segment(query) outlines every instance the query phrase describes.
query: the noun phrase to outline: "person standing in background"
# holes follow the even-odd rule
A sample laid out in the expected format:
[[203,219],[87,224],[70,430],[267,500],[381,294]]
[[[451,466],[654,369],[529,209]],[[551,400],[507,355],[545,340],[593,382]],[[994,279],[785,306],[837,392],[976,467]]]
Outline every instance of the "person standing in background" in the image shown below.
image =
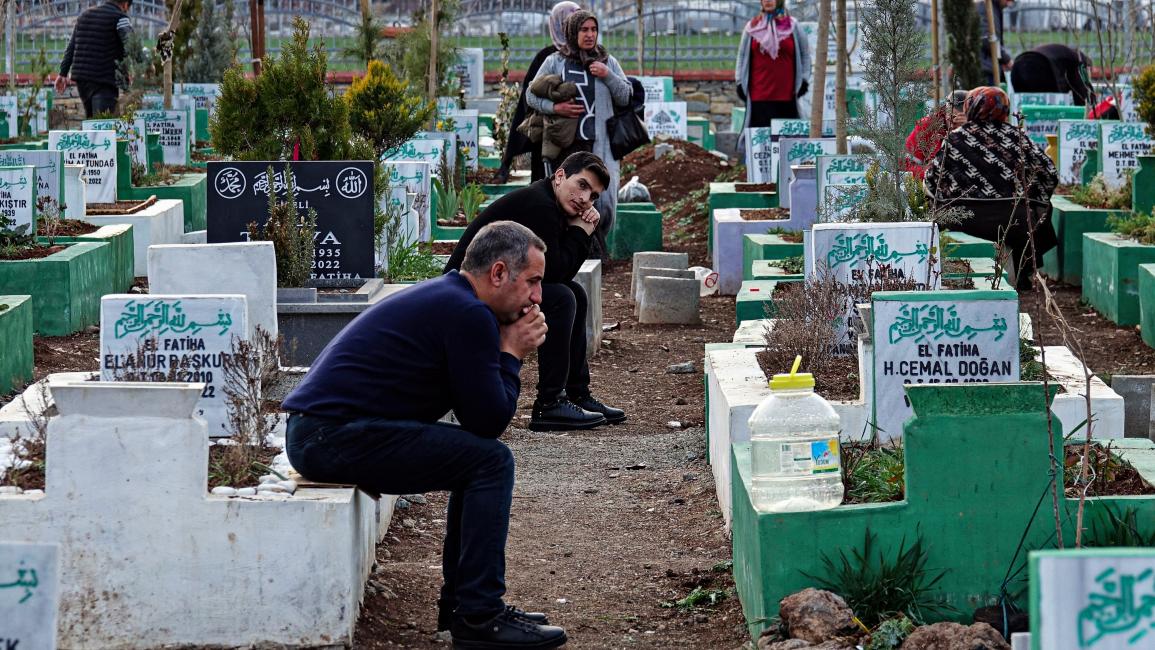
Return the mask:
[[550,13],[548,28],[552,44],[539,51],[532,60],[521,84],[520,97],[509,126],[507,142],[495,182],[507,183],[514,158],[520,154],[531,153],[531,183],[545,178],[545,171],[542,159],[541,143],[534,143],[517,129],[526,117],[528,110],[525,97],[529,83],[534,79],[543,62],[553,53],[569,51],[565,39],[564,23],[572,13],[580,9],[579,5],[568,0],[564,0],[554,5]]
[[84,106],[86,119],[97,115],[116,112],[119,93],[116,74],[118,65],[128,51],[128,42],[133,30],[127,13],[131,7],[132,0],[108,0],[102,4],[88,9],[79,16],[63,57],[55,85],[56,93],[63,93],[70,79],[76,82],[79,94]]
[[808,81],[812,66],[806,38],[797,21],[786,13],[784,0],[761,0],[762,13],[748,22],[744,28],[736,62],[735,75],[738,97],[746,103],[745,123],[742,128],[771,126],[771,119],[799,119],[797,100],[808,92]]

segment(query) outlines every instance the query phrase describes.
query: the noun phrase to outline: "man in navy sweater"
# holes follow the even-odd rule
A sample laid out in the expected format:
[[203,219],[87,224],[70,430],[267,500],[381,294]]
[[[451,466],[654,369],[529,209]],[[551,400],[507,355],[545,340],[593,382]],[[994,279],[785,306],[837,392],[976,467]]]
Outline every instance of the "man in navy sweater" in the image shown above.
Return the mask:
[[[514,415],[519,395],[521,359],[544,342],[547,326],[539,307],[547,246],[526,227],[510,222],[496,222],[479,232],[464,256],[461,269],[411,287],[369,308],[342,330],[321,353],[300,385],[282,403],[288,412],[287,451],[292,465],[308,480],[354,484],[376,493],[403,494],[450,490],[443,556],[444,585],[439,603],[438,629],[450,628],[456,648],[554,648],[566,642],[564,629],[547,625],[544,614],[524,612],[504,604],[505,549],[514,481],[514,457],[498,439]],[[438,422],[451,408],[461,427]]]
[[102,4],[86,10],[78,18],[61,63],[55,87],[58,94],[64,91],[70,78],[76,82],[87,118],[116,111],[119,90],[117,83],[117,67],[128,51],[130,37],[133,30],[127,14],[132,4],[132,0],[108,0]]
[[589,254],[592,236],[600,220],[599,212],[593,207],[601,192],[615,190],[606,187],[611,178],[601,159],[590,152],[579,152],[568,156],[553,175],[501,197],[479,214],[463,234],[446,266],[447,271],[460,268],[467,248],[477,233],[488,224],[500,220],[514,221],[527,227],[545,242],[547,247],[541,306],[550,331],[538,352],[539,380],[529,428],[536,431],[587,429],[607,423],[619,423],[627,418],[622,410],[605,405],[591,395],[586,336],[586,316],[588,300],[581,286],[574,279]]

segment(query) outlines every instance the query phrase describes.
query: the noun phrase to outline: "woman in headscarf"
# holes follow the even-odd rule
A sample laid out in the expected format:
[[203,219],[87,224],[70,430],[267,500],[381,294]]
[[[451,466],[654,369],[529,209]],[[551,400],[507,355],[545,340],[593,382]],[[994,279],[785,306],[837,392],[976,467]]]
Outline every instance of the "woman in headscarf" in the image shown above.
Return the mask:
[[1050,200],[1058,181],[1056,169],[1052,161],[1022,130],[1007,123],[1010,107],[1008,96],[1000,88],[985,86],[970,91],[964,104],[968,122],[948,134],[942,148],[930,164],[925,177],[925,188],[937,208],[947,209],[956,207],[970,210],[974,216],[964,218],[953,229],[1010,247],[1017,288],[1027,289],[1032,286],[1031,277],[1045,253],[1058,243],[1050,219]]
[[538,52],[531,61],[521,85],[520,96],[509,126],[507,141],[498,173],[498,182],[506,182],[515,157],[525,153],[531,153],[531,181],[541,180],[545,177],[540,144],[531,141],[517,129],[527,114],[526,96],[528,85],[535,77],[543,62],[555,52],[567,52],[569,47],[566,45],[564,23],[568,17],[580,9],[579,5],[568,0],[564,0],[554,5],[549,15],[548,28],[552,43]]
[[966,123],[966,115],[964,111],[964,103],[969,91],[956,89],[945,102],[928,115],[919,120],[906,140],[905,147],[907,154],[905,169],[911,172],[917,180],[921,181],[924,177],[927,166],[942,147],[945,137],[950,131]]
[[574,142],[569,149],[562,151],[556,160],[545,160],[545,171],[548,177],[568,155],[577,151],[590,151],[601,158],[610,174],[610,183],[594,205],[601,216],[598,228],[600,242],[612,226],[615,214],[619,181],[619,162],[612,156],[606,124],[616,108],[629,105],[633,89],[617,60],[598,43],[599,25],[595,15],[581,9],[571,14],[565,23],[566,51],[560,50],[546,58],[534,79],[557,74],[563,82],[573,82],[578,86],[579,96],[573,100],[557,103],[530,93],[525,96],[527,105],[543,114],[580,119]]
[[745,127],[770,127],[772,119],[799,119],[797,99],[806,94],[812,66],[806,39],[798,22],[785,11],[785,0],[761,0],[762,13],[751,20],[745,26],[737,56],[735,75],[738,97],[746,102]]

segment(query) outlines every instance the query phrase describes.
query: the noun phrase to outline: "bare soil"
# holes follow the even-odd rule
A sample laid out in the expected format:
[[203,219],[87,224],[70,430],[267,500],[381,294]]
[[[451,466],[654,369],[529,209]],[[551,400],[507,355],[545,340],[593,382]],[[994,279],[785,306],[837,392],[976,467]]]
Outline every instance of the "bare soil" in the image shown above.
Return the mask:
[[[60,219],[55,220],[53,236],[73,237],[92,233],[99,229],[99,226],[85,221],[73,219]],[[40,219],[37,223],[37,235],[42,236],[48,236],[48,230],[50,226],[48,219]]]
[[735,185],[735,191],[740,192],[776,192],[777,188],[776,183],[739,183]]
[[[1117,496],[1150,495],[1155,494],[1155,487],[1148,483],[1126,459],[1124,453],[1101,444],[1096,443],[1091,445],[1091,455],[1090,470],[1095,475],[1086,496]],[[1084,446],[1080,444],[1067,444],[1065,448],[1065,491],[1067,496],[1074,498],[1079,496],[1080,488],[1073,482],[1079,475]]]
[[466,183],[487,184],[492,184],[497,182],[498,169],[479,167],[478,169],[467,172],[466,179]]
[[25,247],[17,248],[0,254],[0,260],[17,261],[21,260],[40,259],[64,250],[67,246],[59,245],[51,246],[34,245]]
[[96,203],[88,204],[86,208],[86,213],[90,215],[113,215],[130,214],[138,212],[154,204],[158,200],[154,195],[143,201],[117,201],[113,203]]
[[622,162],[620,178],[621,185],[625,185],[632,176],[638,176],[640,181],[649,190],[652,201],[660,210],[684,197],[696,188],[708,188],[708,183],[716,181],[723,171],[734,168],[734,164],[723,160],[694,144],[681,141],[667,141],[675,150],[655,160],[653,142],[627,155]]
[[429,246],[429,251],[435,255],[451,255],[456,248],[457,242],[455,241],[434,241]]
[[[825,399],[832,401],[853,401],[859,399],[860,385],[858,361],[856,356],[832,357],[823,369],[815,371],[806,367],[801,368],[800,372],[813,372],[815,376],[815,390]],[[762,350],[756,354],[762,372],[768,382],[775,374],[790,373],[790,368],[776,359],[766,351]]]
[[789,209],[778,207],[776,208],[750,209],[741,209],[739,213],[742,219],[746,221],[781,220],[789,218]]

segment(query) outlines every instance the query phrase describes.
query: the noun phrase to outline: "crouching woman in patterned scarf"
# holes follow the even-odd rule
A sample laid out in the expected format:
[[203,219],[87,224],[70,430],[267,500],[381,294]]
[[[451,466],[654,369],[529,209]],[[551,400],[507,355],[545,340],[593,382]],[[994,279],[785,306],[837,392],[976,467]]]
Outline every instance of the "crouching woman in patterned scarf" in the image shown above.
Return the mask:
[[1057,240],[1050,219],[1050,200],[1058,182],[1056,168],[1041,148],[1031,142],[1025,132],[1007,122],[1010,104],[1006,92],[994,87],[978,87],[969,93],[963,105],[968,122],[948,134],[941,149],[932,161],[925,175],[925,189],[937,209],[959,208],[974,213],[949,228],[995,242],[1011,252],[1017,289],[1030,289],[1031,277],[1047,251],[1056,246]]

